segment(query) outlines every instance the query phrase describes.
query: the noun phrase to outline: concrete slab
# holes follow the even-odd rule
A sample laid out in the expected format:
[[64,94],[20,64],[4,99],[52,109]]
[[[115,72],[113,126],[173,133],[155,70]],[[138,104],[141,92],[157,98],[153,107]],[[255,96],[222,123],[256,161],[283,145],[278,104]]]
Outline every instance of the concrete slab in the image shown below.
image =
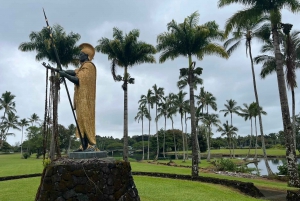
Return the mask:
[[70,159],[81,159],[98,158],[106,158],[107,156],[107,152],[105,151],[97,151],[93,152],[70,152],[68,155]]

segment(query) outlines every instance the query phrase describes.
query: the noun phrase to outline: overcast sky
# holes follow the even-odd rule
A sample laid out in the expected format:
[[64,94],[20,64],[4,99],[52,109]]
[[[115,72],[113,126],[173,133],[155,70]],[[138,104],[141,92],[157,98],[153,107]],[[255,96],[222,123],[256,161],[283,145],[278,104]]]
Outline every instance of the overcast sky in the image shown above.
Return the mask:
[[[45,70],[41,63],[35,60],[36,52],[22,52],[17,49],[21,42],[29,42],[29,34],[33,31],[40,31],[45,25],[42,8],[45,9],[50,25],[59,24],[65,29],[66,33],[74,32],[80,34],[81,38],[77,45],[86,42],[96,46],[99,39],[105,37],[112,39],[112,31],[114,26],[127,33],[133,29],[140,29],[140,40],[156,46],[156,38],[158,34],[167,31],[167,23],[173,19],[180,23],[189,15],[195,11],[200,13],[200,24],[215,20],[223,30],[227,19],[242,7],[238,5],[232,5],[221,9],[217,8],[217,0],[151,0],[147,1],[137,0],[129,0],[73,1],[69,0],[61,1],[41,1],[35,0],[21,1],[11,0],[1,2],[0,11],[1,15],[0,22],[1,27],[0,36],[0,94],[9,91],[16,96],[15,100],[17,113],[20,118],[27,118],[34,113],[43,119],[44,111],[45,85]],[[251,73],[250,60],[246,55],[245,47],[243,44],[228,60],[212,56],[205,56],[203,60],[199,61],[193,58],[204,70],[201,76],[204,81],[203,87],[217,98],[218,111],[224,108],[225,100],[234,99],[241,107],[243,103],[249,104],[255,100]],[[169,60],[162,64],[158,62],[159,52],[156,56],[157,63],[139,65],[129,69],[129,73],[136,81],[134,85],[129,85],[128,94],[128,120],[129,136],[141,135],[141,124],[133,120],[137,113],[139,97],[148,91],[155,83],[159,87],[163,87],[166,95],[179,92],[176,84],[179,74],[179,69],[188,66],[188,58],[180,57],[173,61]],[[110,62],[106,55],[97,52],[93,61],[97,68],[96,123],[96,134],[102,136],[110,136],[121,138],[123,134],[123,91],[120,82],[114,82],[110,72]],[[262,117],[265,135],[283,129],[277,81],[275,73],[264,80],[260,79],[259,74],[261,66],[255,65],[258,92],[260,104],[269,115]],[[74,122],[64,86],[60,91],[59,115],[58,120],[60,124],[67,126]],[[233,123],[239,130],[238,135],[244,136],[250,133],[250,122],[245,122],[243,118],[233,115]],[[293,30],[299,30],[299,14],[294,14],[284,11],[282,22],[288,22],[294,24]],[[8,137],[8,142],[13,145],[21,140],[21,131],[14,131],[16,137]],[[261,44],[253,40],[253,56],[259,55]],[[299,89],[296,89],[296,113],[299,113]],[[180,116],[176,115],[174,127],[180,129]],[[224,117],[223,113],[219,113],[221,122],[230,121],[230,116]],[[73,84],[68,81],[68,87],[73,97]],[[155,124],[152,120],[151,134],[155,133]],[[164,120],[160,118],[158,127],[162,129]],[[288,95],[291,109],[291,96],[289,90]],[[148,133],[147,122],[144,133]],[[168,120],[167,129],[172,127]],[[154,110],[150,111],[154,120]],[[188,122],[188,132],[190,132],[190,122]],[[221,135],[215,131],[214,137]],[[118,72],[124,72],[119,67]],[[200,91],[198,86],[197,95]]]

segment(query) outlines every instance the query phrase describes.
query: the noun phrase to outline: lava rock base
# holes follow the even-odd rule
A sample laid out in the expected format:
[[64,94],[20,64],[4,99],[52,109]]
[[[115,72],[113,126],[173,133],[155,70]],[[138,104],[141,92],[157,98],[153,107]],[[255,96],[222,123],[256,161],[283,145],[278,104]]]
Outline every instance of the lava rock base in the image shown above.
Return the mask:
[[106,201],[140,201],[140,199],[131,172],[131,167],[129,162],[117,161],[111,158],[97,159],[98,158],[77,160],[71,159],[63,158],[53,162],[44,169],[42,176],[40,185],[35,200],[40,201],[50,200],[63,201],[71,201],[75,200],[86,201],[97,201],[101,200]]

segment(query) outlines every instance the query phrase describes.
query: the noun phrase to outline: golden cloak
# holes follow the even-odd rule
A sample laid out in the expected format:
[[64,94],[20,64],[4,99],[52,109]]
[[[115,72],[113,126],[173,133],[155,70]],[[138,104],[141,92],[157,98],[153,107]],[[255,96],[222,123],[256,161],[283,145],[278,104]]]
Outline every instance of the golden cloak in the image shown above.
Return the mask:
[[[75,70],[76,75],[79,80],[79,85],[75,85],[74,96],[74,110],[76,110],[76,114],[78,123],[82,137],[86,136],[90,145],[96,145],[95,128],[95,111],[96,89],[96,68],[94,64],[89,61],[85,61],[81,66],[81,67]],[[76,131],[76,137],[80,137],[77,129]]]

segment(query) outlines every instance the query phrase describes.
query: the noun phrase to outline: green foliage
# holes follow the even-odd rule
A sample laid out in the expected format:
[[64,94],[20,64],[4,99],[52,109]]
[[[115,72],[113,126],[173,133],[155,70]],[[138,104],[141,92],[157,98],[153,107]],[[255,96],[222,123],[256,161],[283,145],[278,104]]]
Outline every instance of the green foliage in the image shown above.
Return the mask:
[[110,144],[105,148],[108,150],[124,149],[123,148],[123,144],[119,142],[115,142],[111,144]]
[[[285,163],[284,161],[283,165],[277,167],[277,169],[280,171],[276,174],[279,175],[288,175],[288,169],[286,161]],[[298,164],[298,171],[300,174],[300,164]]]
[[220,160],[217,160],[213,163],[216,168],[220,171],[229,171],[233,172],[237,170],[237,166],[233,161],[229,159],[225,159],[221,158]]
[[285,146],[284,145],[276,144],[275,146],[274,144],[272,148],[277,149],[285,149]]
[[51,162],[52,161],[48,158],[47,158],[43,160],[43,167],[46,168]]
[[23,152],[23,158],[26,159],[30,157],[31,155],[29,153],[25,152],[24,154]]

